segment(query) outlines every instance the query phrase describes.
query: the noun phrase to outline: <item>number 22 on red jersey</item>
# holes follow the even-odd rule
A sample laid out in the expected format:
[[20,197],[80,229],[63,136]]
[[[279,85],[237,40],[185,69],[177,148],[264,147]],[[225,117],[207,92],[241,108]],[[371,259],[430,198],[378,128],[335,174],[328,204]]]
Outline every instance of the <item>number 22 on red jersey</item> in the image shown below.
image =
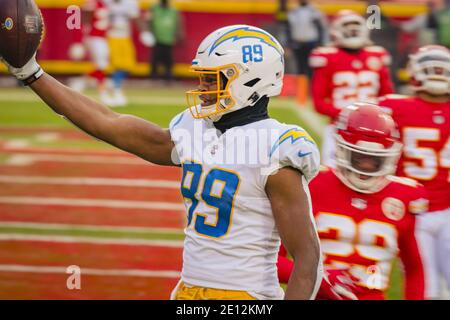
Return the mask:
[[332,95],[335,107],[343,108],[357,101],[371,102],[375,102],[380,88],[380,77],[377,72],[366,70],[361,71],[342,71],[334,73],[332,81],[333,81],[334,89]]

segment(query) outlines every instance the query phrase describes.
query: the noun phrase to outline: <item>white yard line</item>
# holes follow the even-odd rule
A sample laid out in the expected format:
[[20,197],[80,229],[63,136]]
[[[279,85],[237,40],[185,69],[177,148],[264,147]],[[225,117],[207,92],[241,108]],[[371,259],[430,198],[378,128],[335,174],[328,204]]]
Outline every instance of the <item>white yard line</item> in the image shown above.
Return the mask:
[[64,243],[83,243],[105,245],[110,245],[155,246],[161,247],[182,248],[183,246],[183,241],[177,240],[164,240],[142,239],[116,238],[91,237],[85,236],[61,236],[33,235],[13,233],[0,234],[0,241],[20,241],[41,242]]
[[141,187],[151,187],[173,189],[178,189],[180,186],[178,181],[168,180],[138,179],[101,178],[75,177],[60,177],[38,176],[28,176],[0,175],[0,182],[16,184],[28,184],[73,185],[109,186]]
[[0,196],[0,203],[6,204],[29,205],[65,206],[98,207],[114,208],[133,209],[151,209],[175,211],[180,211],[185,209],[184,205],[180,203],[169,202],[139,201],[118,200],[108,199],[96,199],[74,198],[35,197],[15,196]]
[[56,132],[43,132],[41,133],[37,133],[34,137],[36,141],[41,142],[51,142],[59,140],[62,140],[60,134]]
[[99,225],[62,224],[56,223],[43,223],[27,222],[5,221],[0,221],[0,227],[17,228],[24,228],[46,230],[73,230],[96,231],[113,231],[128,233],[161,233],[180,234],[184,231],[179,228],[165,228],[143,227],[121,226]]
[[[134,95],[131,91],[128,95],[128,100],[130,104],[137,105],[142,105],[152,107],[157,107],[162,105],[177,106],[184,107],[186,104],[184,95],[177,95],[173,96],[165,95],[145,95],[145,93],[139,95]],[[39,98],[35,94],[31,92],[18,92],[8,93],[0,92],[0,101],[9,102],[40,102]],[[274,99],[273,104],[271,101],[270,107],[279,108],[284,108],[284,102],[292,100],[289,98],[282,98],[278,99]],[[88,94],[86,95],[94,99],[98,99],[98,96],[94,94]],[[185,93],[182,89],[180,92]]]
[[152,165],[152,164],[142,159],[135,157],[111,156],[82,155],[76,154],[73,155],[69,154],[33,154],[17,153],[13,153],[5,162],[6,164],[13,165],[23,166],[32,164],[39,161],[54,162],[83,163],[106,164],[136,165]]
[[26,139],[13,139],[9,140],[3,144],[3,148],[14,149],[20,149],[27,148],[30,144],[30,140]]
[[[134,96],[130,93],[128,99],[130,104],[137,105],[153,106],[170,105],[179,105],[181,106],[185,104],[185,100],[184,96],[158,96],[154,95],[142,96]],[[31,92],[27,92],[12,92],[8,93],[0,92],[0,101],[7,102],[40,102],[39,98]],[[98,100],[98,96],[94,94],[84,94],[96,100]]]
[[[81,267],[80,269],[81,275],[108,276],[116,276],[120,277],[124,276],[139,277],[147,277],[170,278],[180,278],[180,272],[173,270],[155,270],[133,269],[103,269],[87,268]],[[51,266],[38,266],[26,265],[4,264],[0,264],[0,272],[36,273],[46,273],[67,274],[71,274],[67,267]]]

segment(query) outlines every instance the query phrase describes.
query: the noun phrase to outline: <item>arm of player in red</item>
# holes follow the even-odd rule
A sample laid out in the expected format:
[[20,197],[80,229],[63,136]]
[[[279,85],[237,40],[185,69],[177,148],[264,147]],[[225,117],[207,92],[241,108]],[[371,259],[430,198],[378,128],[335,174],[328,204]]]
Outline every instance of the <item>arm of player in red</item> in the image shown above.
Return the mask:
[[321,114],[328,116],[332,119],[336,118],[340,112],[340,109],[335,107],[332,101],[332,90],[331,86],[332,82],[331,76],[327,70],[329,68],[315,68],[313,73],[312,82],[312,97],[314,106],[316,111]]
[[280,250],[278,254],[278,257],[277,264],[279,281],[282,283],[288,283],[294,265],[292,260],[288,259],[287,256],[287,252],[283,245],[281,245]]
[[400,257],[403,264],[405,277],[404,286],[404,294],[406,300],[421,300],[425,299],[425,281],[424,268],[417,240],[415,236],[416,226],[416,216],[411,214],[407,216],[408,220],[405,223],[405,227],[400,234],[399,241]]
[[[354,292],[357,288],[356,283],[358,279],[354,277],[345,269],[335,269],[328,267],[324,267],[324,276],[315,300],[358,300]],[[281,245],[278,257],[277,265],[278,269],[278,275],[280,283],[288,283],[294,264],[293,261],[287,258],[287,252],[283,245]]]
[[394,87],[391,76],[389,68],[387,66],[383,66],[381,70],[380,71],[380,87],[378,96],[380,97],[385,95],[394,93]]

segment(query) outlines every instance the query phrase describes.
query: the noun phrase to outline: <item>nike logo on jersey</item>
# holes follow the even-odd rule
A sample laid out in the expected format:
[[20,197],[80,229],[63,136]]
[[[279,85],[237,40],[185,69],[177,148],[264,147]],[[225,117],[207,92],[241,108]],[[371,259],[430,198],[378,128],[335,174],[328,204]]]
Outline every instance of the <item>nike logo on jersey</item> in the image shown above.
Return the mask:
[[308,152],[304,153],[301,151],[299,151],[298,154],[299,158],[300,156],[301,158],[309,155],[313,153],[312,152]]

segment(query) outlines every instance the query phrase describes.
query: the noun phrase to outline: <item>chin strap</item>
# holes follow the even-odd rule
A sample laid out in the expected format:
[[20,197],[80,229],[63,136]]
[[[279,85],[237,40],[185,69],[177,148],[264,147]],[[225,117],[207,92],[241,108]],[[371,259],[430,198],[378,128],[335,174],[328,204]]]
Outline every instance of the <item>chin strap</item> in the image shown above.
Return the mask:
[[233,112],[223,115],[218,121],[214,122],[214,126],[222,133],[229,129],[233,127],[240,126],[266,119],[270,118],[269,117],[267,107],[268,109],[269,97],[263,96],[256,104],[252,106],[248,106]]
[[351,54],[356,54],[363,48],[349,48],[339,47],[343,50]]

